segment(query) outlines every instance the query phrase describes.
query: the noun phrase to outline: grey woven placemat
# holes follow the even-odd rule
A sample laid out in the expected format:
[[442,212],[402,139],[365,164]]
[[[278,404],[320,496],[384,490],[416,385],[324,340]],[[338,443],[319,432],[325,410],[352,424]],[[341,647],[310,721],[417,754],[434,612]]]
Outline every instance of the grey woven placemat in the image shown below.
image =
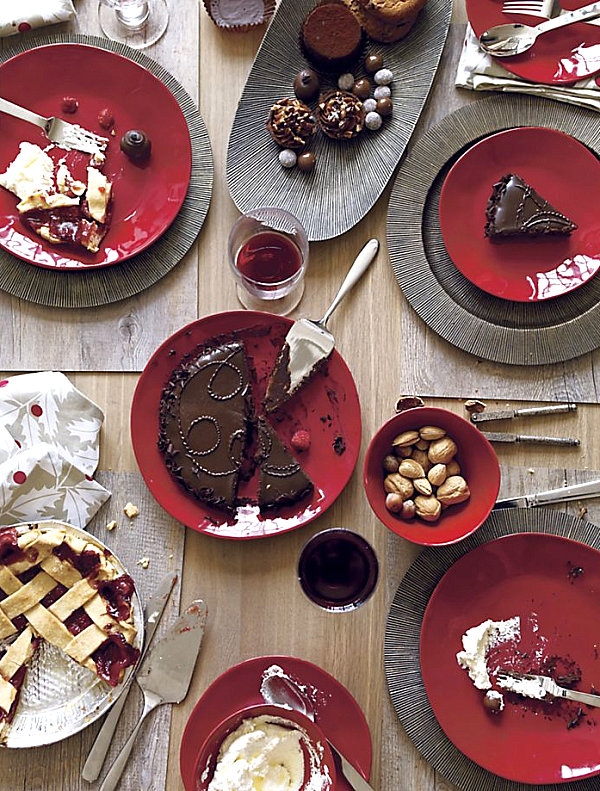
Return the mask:
[[561,130],[580,140],[596,153],[600,153],[600,128],[596,113],[536,97],[496,96],[458,109],[424,134],[411,151],[399,172],[391,194],[388,212],[388,244],[393,270],[407,300],[428,326],[452,344],[481,358],[516,365],[542,365],[568,360],[600,347],[600,278],[594,278],[586,285],[562,297],[539,303],[518,303],[496,298],[475,287],[458,271],[447,254],[440,232],[438,208],[441,185],[450,166],[463,151],[476,140],[500,130],[518,126],[541,126]]
[[204,122],[188,93],[168,71],[144,54],[125,45],[104,38],[75,34],[59,34],[25,39],[9,48],[5,48],[0,55],[0,63],[22,52],[49,44],[70,43],[86,44],[119,54],[137,63],[155,75],[173,94],[180,106],[189,128],[192,152],[191,178],[184,203],[174,222],[156,243],[138,255],[121,263],[92,270],[65,272],[45,269],[23,261],[0,249],[0,289],[16,297],[47,306],[67,308],[96,307],[130,297],[153,285],[175,267],[192,246],[203,224],[209,208],[213,181],[213,163],[210,142]]
[[600,788],[600,778],[595,777],[564,784],[530,785],[506,780],[487,771],[469,759],[454,746],[441,729],[430,706],[420,672],[419,646],[422,621],[431,594],[449,567],[461,557],[476,547],[489,541],[512,533],[533,531],[566,537],[600,550],[600,531],[597,525],[558,511],[539,509],[507,509],[493,512],[482,528],[465,540],[455,545],[423,551],[409,568],[394,597],[387,620],[384,651],[387,683],[394,708],[406,732],[424,758],[445,778],[465,791],[595,791]]

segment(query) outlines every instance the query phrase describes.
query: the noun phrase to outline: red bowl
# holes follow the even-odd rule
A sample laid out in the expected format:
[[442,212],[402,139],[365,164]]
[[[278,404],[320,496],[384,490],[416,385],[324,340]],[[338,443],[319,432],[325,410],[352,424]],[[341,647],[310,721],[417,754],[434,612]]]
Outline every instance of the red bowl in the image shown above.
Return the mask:
[[[392,531],[414,543],[429,546],[437,546],[455,543],[467,537],[480,527],[490,513],[497,498],[500,482],[500,471],[498,459],[491,445],[475,426],[449,410],[432,407],[421,407],[407,410],[395,416],[382,426],[371,441],[366,454],[363,473],[364,486],[368,500],[377,517]],[[385,508],[386,493],[383,486],[385,475],[382,466],[382,460],[390,451],[393,439],[403,431],[420,428],[427,425],[440,426],[458,445],[456,458],[461,468],[461,474],[468,483],[471,493],[470,499],[461,504],[446,508],[437,523],[428,523],[416,518],[407,522]]]
[[[334,759],[324,734],[317,725],[300,712],[274,705],[262,704],[246,707],[226,717],[209,735],[200,749],[194,772],[196,780],[196,791],[207,791],[213,776],[219,750],[225,738],[239,726],[243,720],[264,715],[288,722],[305,732],[309,743],[312,747],[317,768],[323,776],[324,780],[318,791],[332,791],[336,785],[336,773]],[[311,763],[309,749],[305,742],[301,740],[305,761],[305,775],[302,789],[306,788],[311,775]]]

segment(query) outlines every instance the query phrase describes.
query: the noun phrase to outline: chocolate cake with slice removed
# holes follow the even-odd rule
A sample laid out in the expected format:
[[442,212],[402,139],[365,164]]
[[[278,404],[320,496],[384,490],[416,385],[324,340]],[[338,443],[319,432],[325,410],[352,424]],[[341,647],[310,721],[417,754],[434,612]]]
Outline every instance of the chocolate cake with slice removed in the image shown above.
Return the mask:
[[295,503],[313,490],[313,483],[279,438],[269,423],[262,416],[258,421],[258,454],[259,476],[258,501],[261,510]]
[[493,239],[500,237],[556,235],[568,235],[579,226],[556,209],[532,187],[516,174],[506,174],[495,184],[486,209],[485,235]]
[[253,422],[253,406],[248,365],[243,343],[235,340],[216,341],[199,348],[175,369],[163,391],[159,413],[160,431],[158,445],[164,457],[167,468],[180,483],[200,500],[233,513],[237,503],[237,490],[242,468],[247,456]]

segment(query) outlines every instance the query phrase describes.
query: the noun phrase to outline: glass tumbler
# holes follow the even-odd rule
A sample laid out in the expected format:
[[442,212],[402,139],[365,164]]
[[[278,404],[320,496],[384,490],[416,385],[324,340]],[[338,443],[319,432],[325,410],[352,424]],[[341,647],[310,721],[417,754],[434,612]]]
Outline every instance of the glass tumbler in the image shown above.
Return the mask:
[[98,9],[99,20],[102,31],[109,39],[118,41],[136,49],[142,49],[156,42],[164,33],[167,27],[169,19],[169,14],[166,0],[99,0]]
[[265,311],[286,316],[300,303],[304,290],[304,277],[308,261],[309,245],[305,230],[297,219],[287,211],[276,208],[257,208],[243,215],[237,220],[230,232],[228,246],[229,262],[235,278],[238,299],[245,308]]

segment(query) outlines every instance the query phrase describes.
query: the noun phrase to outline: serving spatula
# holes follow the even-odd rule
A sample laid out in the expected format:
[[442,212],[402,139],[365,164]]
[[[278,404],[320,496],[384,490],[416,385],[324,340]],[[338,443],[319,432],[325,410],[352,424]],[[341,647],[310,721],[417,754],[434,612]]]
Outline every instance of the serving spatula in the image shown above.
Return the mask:
[[287,333],[282,349],[276,361],[267,386],[265,401],[265,411],[272,412],[293,395],[310,375],[333,351],[335,344],[334,336],[326,329],[327,322],[340,303],[361,278],[375,258],[379,249],[379,240],[371,239],[364,246],[355,260],[329,308],[320,320],[300,319],[295,322]]

